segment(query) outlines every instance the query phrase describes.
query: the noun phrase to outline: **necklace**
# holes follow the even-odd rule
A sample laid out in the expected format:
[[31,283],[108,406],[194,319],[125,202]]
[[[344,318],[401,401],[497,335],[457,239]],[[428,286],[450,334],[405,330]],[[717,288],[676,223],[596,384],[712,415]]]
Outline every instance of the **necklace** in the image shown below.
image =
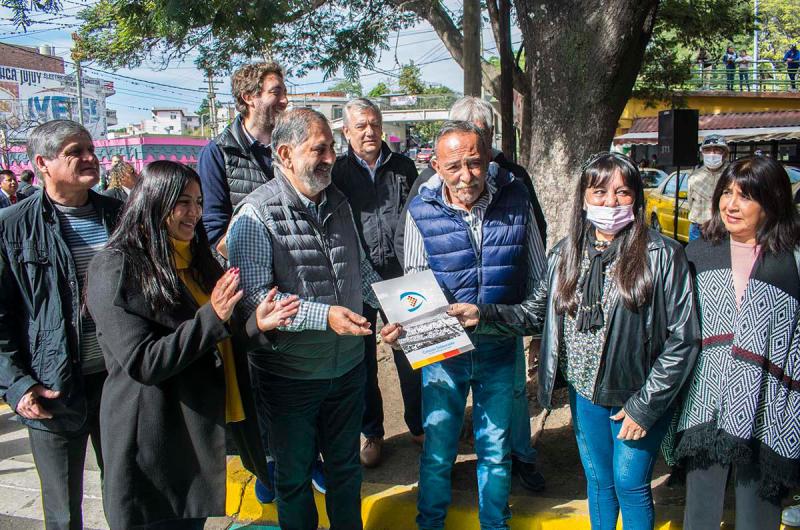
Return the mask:
[[610,246],[611,242],[612,241],[603,241],[597,240],[593,242],[594,247],[599,250],[608,248]]

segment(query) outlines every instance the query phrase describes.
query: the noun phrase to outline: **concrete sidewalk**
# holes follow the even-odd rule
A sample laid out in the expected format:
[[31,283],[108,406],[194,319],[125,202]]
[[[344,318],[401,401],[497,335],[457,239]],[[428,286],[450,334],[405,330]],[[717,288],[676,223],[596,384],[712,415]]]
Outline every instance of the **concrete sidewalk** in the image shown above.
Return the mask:
[[[20,423],[14,420],[15,415],[5,403],[0,408],[0,530],[10,529],[19,530],[38,530],[44,528],[39,478],[34,465],[28,440],[27,429]],[[83,508],[84,528],[88,530],[108,530],[105,518],[102,504],[100,472],[90,443],[85,463]],[[221,530],[229,528],[234,522],[232,518],[224,517],[211,519],[206,525],[206,530]]]

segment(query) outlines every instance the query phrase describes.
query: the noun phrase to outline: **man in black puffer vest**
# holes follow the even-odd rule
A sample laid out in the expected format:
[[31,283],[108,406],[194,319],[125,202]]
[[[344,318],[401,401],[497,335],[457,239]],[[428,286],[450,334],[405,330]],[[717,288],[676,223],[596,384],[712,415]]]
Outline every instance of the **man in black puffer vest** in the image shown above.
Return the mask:
[[[277,116],[284,111],[288,103],[283,71],[278,64],[261,62],[243,66],[233,73],[232,90],[239,116],[203,149],[199,156],[198,167],[203,195],[203,223],[213,249],[227,259],[226,251],[218,243],[223,241],[235,206],[256,189],[273,178],[271,139]],[[255,486],[256,495],[260,502],[270,502],[274,499],[273,476],[274,464],[268,456],[269,463],[259,461],[269,447],[266,424],[260,427],[264,452],[252,442],[255,434],[251,422],[238,422],[229,434],[238,447],[245,467],[257,475]],[[248,367],[245,359],[237,358],[237,372],[247,373]],[[252,391],[248,388],[243,388],[243,398],[250,404]],[[246,378],[240,378],[240,384],[246,384]],[[254,406],[262,410],[262,405],[256,402]],[[264,419],[259,413],[259,423]]]
[[[349,200],[363,247],[376,271],[385,280],[399,277],[404,273],[394,251],[394,238],[409,191],[417,177],[416,167],[410,159],[398,153],[393,153],[382,139],[382,117],[380,109],[368,99],[359,98],[349,101],[344,108],[344,132],[349,144],[348,152],[337,158],[332,174],[333,182]],[[365,439],[361,451],[361,461],[367,468],[380,464],[384,434],[382,397],[378,383],[376,329],[377,311],[365,305],[363,315],[369,319],[373,333],[365,338],[365,364],[367,375],[362,433]],[[402,351],[394,351],[394,358],[398,373],[405,410],[404,418],[414,441],[421,445],[424,438],[421,414],[421,377],[419,371],[414,371]]]
[[235,71],[232,78],[232,91],[239,116],[200,152],[198,166],[203,195],[203,222],[210,242],[214,247],[226,232],[234,207],[251,192],[273,178],[272,155],[270,147],[271,137],[277,115],[284,111],[288,102],[283,69],[275,63],[261,63],[248,64]]

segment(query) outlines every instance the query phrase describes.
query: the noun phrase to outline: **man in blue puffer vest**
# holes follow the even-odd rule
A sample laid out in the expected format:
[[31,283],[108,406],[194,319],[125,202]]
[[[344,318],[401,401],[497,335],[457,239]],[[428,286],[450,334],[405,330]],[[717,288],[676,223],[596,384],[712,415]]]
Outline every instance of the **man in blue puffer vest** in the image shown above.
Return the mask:
[[[545,268],[545,254],[525,185],[492,162],[480,129],[468,122],[446,122],[439,133],[433,167],[437,173],[425,183],[410,204],[406,220],[404,269],[406,274],[431,269],[450,302],[473,302],[518,303],[534,288]],[[417,525],[422,529],[442,529],[450,500],[451,472],[456,456],[468,391],[473,391],[473,421],[479,490],[479,515],[481,528],[508,529],[511,468],[510,426],[512,411],[514,371],[517,347],[516,339],[470,334],[475,350],[422,368],[423,415],[426,438],[420,469]]]

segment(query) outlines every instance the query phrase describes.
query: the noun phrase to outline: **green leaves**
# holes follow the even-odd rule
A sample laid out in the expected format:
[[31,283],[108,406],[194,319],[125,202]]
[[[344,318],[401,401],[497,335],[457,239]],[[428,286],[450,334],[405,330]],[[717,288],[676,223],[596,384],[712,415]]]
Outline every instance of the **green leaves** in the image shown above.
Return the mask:
[[361,67],[373,65],[381,51],[389,48],[385,43],[389,32],[407,27],[415,20],[415,15],[398,13],[387,1],[339,0],[102,0],[79,15],[85,23],[80,32],[82,54],[108,68],[136,67],[146,60],[160,61],[165,66],[172,60],[197,52],[197,66],[221,74],[229,72],[239,64],[267,55],[285,65],[292,75],[301,75],[313,68],[321,68],[329,77],[341,68],[347,78],[356,78]]

